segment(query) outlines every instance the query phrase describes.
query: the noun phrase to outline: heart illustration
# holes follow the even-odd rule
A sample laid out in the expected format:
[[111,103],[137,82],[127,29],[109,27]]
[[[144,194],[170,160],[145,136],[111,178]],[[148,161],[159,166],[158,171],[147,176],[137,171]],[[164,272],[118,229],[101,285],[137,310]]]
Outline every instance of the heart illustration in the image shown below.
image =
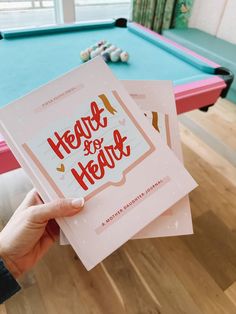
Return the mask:
[[65,168],[64,164],[61,164],[60,167],[57,167],[56,170],[60,172],[65,172]]
[[125,118],[121,120],[119,120],[119,124],[123,125],[124,126],[126,122]]

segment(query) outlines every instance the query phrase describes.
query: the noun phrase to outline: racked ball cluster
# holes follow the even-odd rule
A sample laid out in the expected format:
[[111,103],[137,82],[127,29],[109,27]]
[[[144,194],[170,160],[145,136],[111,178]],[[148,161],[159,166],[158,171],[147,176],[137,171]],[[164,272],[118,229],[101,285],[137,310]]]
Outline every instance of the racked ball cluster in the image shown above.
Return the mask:
[[80,52],[80,57],[83,62],[86,62],[90,59],[92,59],[99,55],[101,55],[103,58],[105,62],[116,62],[120,61],[124,62],[128,62],[129,58],[129,54],[121,49],[110,43],[105,40],[101,40],[93,46],[90,47]]

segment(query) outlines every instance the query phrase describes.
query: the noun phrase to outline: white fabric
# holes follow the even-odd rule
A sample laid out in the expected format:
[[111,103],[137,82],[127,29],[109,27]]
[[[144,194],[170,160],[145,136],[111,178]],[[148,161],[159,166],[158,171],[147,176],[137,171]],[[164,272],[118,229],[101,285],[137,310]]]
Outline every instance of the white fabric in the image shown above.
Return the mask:
[[[216,35],[221,19],[227,0],[195,0],[194,3],[192,10],[191,16],[189,22],[189,27],[191,27],[196,28],[213,35]],[[234,3],[236,0],[233,0]]]
[[225,8],[224,13],[222,17],[221,22],[218,29],[216,36],[220,38],[230,42],[234,44],[236,44],[236,0],[228,0]]

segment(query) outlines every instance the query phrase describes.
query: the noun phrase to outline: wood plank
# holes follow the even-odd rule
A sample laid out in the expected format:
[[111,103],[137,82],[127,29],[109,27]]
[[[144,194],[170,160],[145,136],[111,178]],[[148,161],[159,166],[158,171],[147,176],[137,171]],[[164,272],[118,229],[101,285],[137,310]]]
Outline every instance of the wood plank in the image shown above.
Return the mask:
[[44,313],[46,314],[48,313],[42,299],[41,293],[37,284],[34,284],[22,290],[16,294],[10,299],[5,302],[6,310],[7,310],[7,314],[40,314]]
[[[201,311],[203,314],[231,314],[236,312],[236,308],[232,303],[225,295],[224,293],[207,271],[193,255],[182,239],[186,237],[192,238],[191,234],[190,236],[180,237],[175,237],[156,239],[151,240],[163,259],[172,269]],[[172,296],[169,301],[172,302]]]
[[56,244],[48,253],[46,257],[39,263],[34,272],[38,282],[40,290],[42,294],[42,299],[45,305],[46,309],[48,313],[53,314],[60,313],[63,308],[63,313],[67,314],[72,313],[88,313],[88,305],[86,305],[86,302],[80,302],[80,295],[78,291],[75,286],[75,282],[76,278],[71,277],[69,272],[68,272],[71,262],[67,257],[65,248],[59,249]]
[[225,293],[235,306],[236,308],[236,283],[235,281],[232,285],[225,290]]
[[156,314],[161,313],[160,305],[157,299],[152,297],[153,296],[147,288],[136,272],[129,260],[123,249],[121,248],[108,257],[103,263],[104,266],[107,272],[112,279],[116,286],[120,294],[124,304],[125,308],[125,313],[129,314],[138,313],[151,313]]
[[0,314],[7,314],[6,308],[4,304],[0,304]]
[[211,210],[193,220],[195,234],[190,237],[184,237],[183,240],[185,242],[192,253],[203,266],[219,286],[223,290],[227,289],[236,279],[236,233],[230,231],[224,224]]
[[235,123],[236,121],[236,105],[226,99],[224,99],[220,98],[217,102],[215,106],[210,109],[213,109],[214,107],[214,112],[222,118],[222,119],[231,123]]
[[[114,307],[114,312],[112,311],[109,313],[122,313],[122,306],[117,296],[109,282],[105,276],[101,267],[97,267],[88,273],[79,260],[74,258],[75,254],[70,247],[60,247],[59,245],[55,245],[50,251],[44,259],[38,266],[35,272],[46,308],[49,314],[57,313],[61,313],[62,309],[64,314],[82,313],[80,314],[94,313],[103,314],[105,310],[111,309],[111,303]],[[109,292],[109,299],[108,296],[108,290]]]
[[235,138],[232,134],[236,134],[236,124],[234,120],[235,114],[232,114],[231,122],[229,119],[222,118],[222,115],[219,115],[217,109],[216,111],[216,107],[220,105],[219,102],[217,105],[211,108],[212,109],[207,112],[207,114],[199,110],[195,110],[190,112],[186,114],[186,116],[192,119],[195,123],[201,127],[206,130],[215,137],[230,147],[235,150],[236,148],[236,143]]
[[223,176],[203,158],[201,158],[197,155],[187,146],[183,145],[183,149],[186,169],[187,168],[199,184],[199,187],[193,191],[190,195],[191,205],[193,210],[192,212],[194,217],[198,216],[202,214],[207,211],[212,210],[226,225],[226,226],[232,230],[236,230],[236,186],[232,184],[233,183]]
[[160,303],[161,313],[174,314],[180,314],[185,313],[198,314],[202,313],[191,296],[189,294],[187,290],[179,279],[179,275],[176,275],[172,269],[172,266],[167,264],[165,260],[150,240],[138,240],[130,241],[126,246],[125,244],[124,249],[139,277],[145,282],[149,290]]
[[[204,161],[210,164],[210,165],[215,168],[213,169],[223,176],[228,180],[234,185],[236,186],[236,168],[228,161],[220,155],[217,153],[195,135],[187,128],[180,123],[179,124],[180,128],[181,140],[183,144],[191,149],[196,154],[195,158],[201,157]],[[187,157],[184,153],[184,158],[186,161]],[[191,168],[194,169],[193,165]],[[197,159],[193,160],[196,161]]]
[[[87,298],[88,292],[90,298],[96,301],[94,305],[94,313],[109,313],[113,314],[120,313],[122,314],[124,311],[124,303],[114,283],[110,279],[104,271],[104,267],[102,263],[90,271],[88,272],[81,263],[76,255],[72,249],[68,246],[68,253],[69,257],[73,262],[69,270],[72,276],[79,278],[76,282],[77,287],[78,291],[84,290],[85,295],[80,297]],[[91,304],[90,299],[87,300]],[[108,290],[109,292],[109,298],[108,295]]]

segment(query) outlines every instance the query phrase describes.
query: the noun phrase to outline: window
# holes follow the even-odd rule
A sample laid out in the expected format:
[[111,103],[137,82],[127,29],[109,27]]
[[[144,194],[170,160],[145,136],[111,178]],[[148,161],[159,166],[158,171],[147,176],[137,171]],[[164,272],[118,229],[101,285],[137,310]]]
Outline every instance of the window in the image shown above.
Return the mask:
[[101,19],[118,18],[122,17],[129,18],[129,14],[131,2],[131,0],[75,0],[76,10],[76,21],[95,20]]
[[0,0],[0,29],[24,27],[29,27],[45,25],[65,22],[84,21],[124,17],[129,19],[131,0]]
[[23,27],[30,26],[37,26],[49,24],[55,24],[54,5],[54,0],[17,0],[0,0],[0,29],[11,28]]

